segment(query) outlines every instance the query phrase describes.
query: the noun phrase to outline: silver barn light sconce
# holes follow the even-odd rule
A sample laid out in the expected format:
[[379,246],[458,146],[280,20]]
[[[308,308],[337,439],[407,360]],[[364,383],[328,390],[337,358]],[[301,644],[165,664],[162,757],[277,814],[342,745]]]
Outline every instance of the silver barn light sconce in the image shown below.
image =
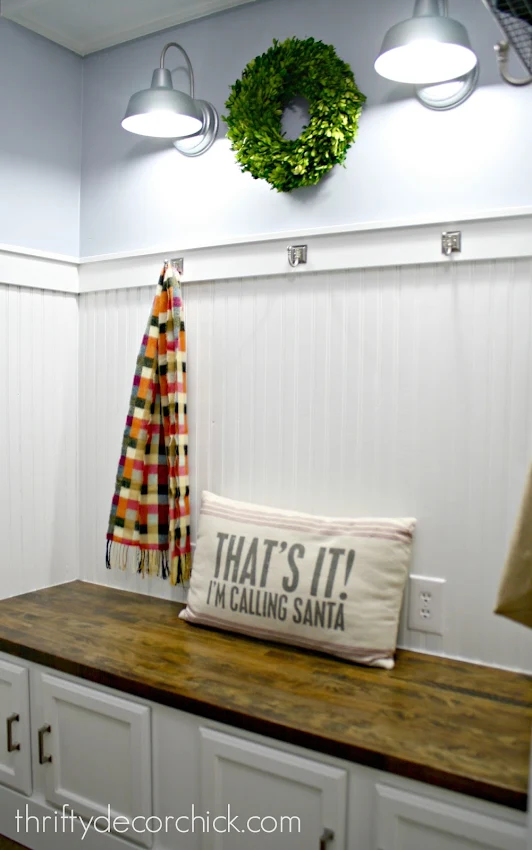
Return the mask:
[[[191,62],[185,50],[178,43],[170,42],[163,47],[160,60],[160,67],[154,70],[150,88],[135,93],[131,97],[121,126],[129,132],[148,137],[174,139],[173,143],[177,150],[186,156],[197,156],[203,154],[213,145],[218,132],[219,118],[214,106],[206,101],[194,99],[194,76]],[[170,70],[165,67],[166,53],[171,46],[180,50],[185,58],[190,80],[190,95],[174,89]]]
[[[500,75],[504,81],[513,86],[523,86],[532,83],[532,0],[484,0],[484,4],[492,14],[504,33],[505,39],[498,43],[495,47]],[[527,77],[517,78],[510,75],[508,67],[510,44],[515,51],[518,57],[528,73]]]
[[379,54],[375,62],[375,70],[382,76],[395,82],[414,84],[417,98],[426,106],[433,109],[449,109],[462,103],[473,91],[478,79],[478,59],[471,46],[466,29],[461,23],[449,17],[447,0],[416,0],[412,17],[391,27],[386,34]]

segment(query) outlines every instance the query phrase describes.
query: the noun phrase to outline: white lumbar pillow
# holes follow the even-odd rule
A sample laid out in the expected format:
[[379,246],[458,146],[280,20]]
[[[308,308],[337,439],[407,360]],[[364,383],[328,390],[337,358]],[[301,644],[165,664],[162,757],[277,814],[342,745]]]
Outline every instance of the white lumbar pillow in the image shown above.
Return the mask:
[[190,622],[317,650],[362,664],[392,669],[402,600],[410,563],[415,520],[411,518],[328,518],[240,502],[203,492],[197,541],[187,605],[179,617]]

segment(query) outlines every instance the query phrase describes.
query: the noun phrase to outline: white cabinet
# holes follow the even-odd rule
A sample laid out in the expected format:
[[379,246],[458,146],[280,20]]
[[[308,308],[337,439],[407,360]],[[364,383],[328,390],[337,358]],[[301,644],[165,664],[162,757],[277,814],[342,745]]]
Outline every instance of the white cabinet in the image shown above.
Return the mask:
[[[78,844],[90,850],[139,850],[139,845],[160,850],[532,850],[527,844],[527,819],[524,813],[274,740],[172,708],[136,700],[124,694],[30,663],[18,664],[7,656],[0,658],[0,832],[35,850],[69,850]],[[81,822],[76,821],[76,838],[68,833],[18,832],[16,817],[26,807],[41,825],[66,807],[85,820],[100,819],[84,838]],[[104,829],[108,816],[116,828],[114,833]],[[7,722],[11,717],[8,752]]]
[[[285,850],[344,850],[347,790],[347,771],[317,761],[207,728],[200,728],[201,758],[200,783],[202,812],[211,812],[211,830],[203,834],[202,850],[270,850],[281,847]],[[232,828],[228,832],[228,820],[234,817]]]
[[523,827],[505,819],[487,815],[465,807],[456,806],[427,797],[379,784],[376,789],[378,799],[377,812],[377,850],[445,850],[526,850],[526,836]]
[[153,839],[144,826],[152,811],[151,770],[150,708],[46,673],[41,673],[39,679],[44,723],[39,729],[39,763],[44,766],[45,798],[57,809],[66,805],[83,818],[109,817],[116,823],[121,836],[150,847]]
[[0,659],[0,783],[28,795],[32,794],[29,702],[28,670],[24,667]]

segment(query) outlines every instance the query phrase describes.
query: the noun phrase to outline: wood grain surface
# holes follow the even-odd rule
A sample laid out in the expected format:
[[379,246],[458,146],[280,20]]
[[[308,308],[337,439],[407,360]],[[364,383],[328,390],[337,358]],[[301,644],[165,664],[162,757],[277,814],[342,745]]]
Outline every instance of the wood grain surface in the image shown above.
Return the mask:
[[5,837],[0,835],[0,850],[25,850],[25,846],[15,842]]
[[180,604],[77,581],[0,601],[0,650],[124,692],[300,746],[519,809],[526,810],[530,739],[532,724],[532,677],[520,674],[399,650],[394,671],[360,667],[313,653],[193,626],[178,619]]
[[10,839],[0,835],[0,850],[26,850],[25,846],[15,842]]

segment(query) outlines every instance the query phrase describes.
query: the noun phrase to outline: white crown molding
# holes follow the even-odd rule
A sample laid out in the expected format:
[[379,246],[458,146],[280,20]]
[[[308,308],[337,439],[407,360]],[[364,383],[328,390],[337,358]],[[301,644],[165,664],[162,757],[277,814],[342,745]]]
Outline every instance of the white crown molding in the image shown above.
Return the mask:
[[[50,0],[1,0],[1,15],[82,56],[144,36],[168,29],[234,7],[256,1],[254,0],[192,0],[180,8],[178,4],[172,13],[151,18],[142,23],[122,26],[117,30],[107,28],[105,36],[90,37],[80,40],[67,32],[47,25],[42,19],[42,14],[36,20],[32,13],[35,8],[45,6]],[[101,30],[101,20],[99,20],[97,29]]]
[[72,37],[68,37],[54,29],[41,22],[33,22],[31,15],[25,13],[25,9],[17,9],[17,12],[13,14],[7,14],[4,10],[4,6],[5,0],[0,0],[2,3],[2,17],[6,18],[60,46],[65,48],[82,57],[92,51],[85,50],[85,44]]
[[[263,276],[294,275],[302,278],[311,272],[429,264],[454,264],[466,261],[488,261],[532,256],[532,209],[478,219],[388,225],[373,227],[366,226],[273,234],[238,240],[213,246],[195,246],[84,258],[76,258],[0,245],[0,283],[81,294],[153,285],[154,277],[165,259],[184,258],[184,283]],[[450,230],[460,230],[462,234],[462,253],[447,257],[441,253],[441,233]],[[287,248],[291,243],[308,245],[308,263],[294,269],[288,265]]]

